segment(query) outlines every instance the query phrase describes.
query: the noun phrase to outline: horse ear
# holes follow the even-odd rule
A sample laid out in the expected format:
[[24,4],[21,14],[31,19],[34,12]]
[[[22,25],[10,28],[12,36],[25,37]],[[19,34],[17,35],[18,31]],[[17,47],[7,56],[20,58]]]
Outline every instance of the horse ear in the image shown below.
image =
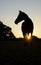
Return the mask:
[[21,13],[20,9],[19,12]]

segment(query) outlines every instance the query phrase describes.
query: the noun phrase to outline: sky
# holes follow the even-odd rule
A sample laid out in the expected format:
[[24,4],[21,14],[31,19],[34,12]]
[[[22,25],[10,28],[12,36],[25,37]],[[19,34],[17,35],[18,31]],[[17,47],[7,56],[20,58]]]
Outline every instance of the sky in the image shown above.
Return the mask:
[[13,34],[18,38],[19,37],[23,37],[21,29],[21,25],[23,21],[21,22],[17,25],[13,22],[16,20],[16,19],[19,13],[19,9],[20,10],[26,13],[31,19],[33,21],[34,27],[33,35],[37,36],[37,37],[41,38],[41,0],[0,0],[0,21],[1,21],[5,24],[11,27],[12,29]]

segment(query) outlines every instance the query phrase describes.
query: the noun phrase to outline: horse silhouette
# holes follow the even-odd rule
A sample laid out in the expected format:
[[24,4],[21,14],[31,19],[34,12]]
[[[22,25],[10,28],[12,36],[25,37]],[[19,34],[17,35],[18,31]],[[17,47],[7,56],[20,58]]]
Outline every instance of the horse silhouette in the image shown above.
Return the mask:
[[19,11],[19,14],[15,21],[15,24],[17,24],[23,20],[25,21],[23,22],[21,27],[23,35],[24,36],[25,36],[27,32],[28,36],[30,32],[31,34],[32,35],[34,27],[32,20],[29,18],[27,14],[21,11]]

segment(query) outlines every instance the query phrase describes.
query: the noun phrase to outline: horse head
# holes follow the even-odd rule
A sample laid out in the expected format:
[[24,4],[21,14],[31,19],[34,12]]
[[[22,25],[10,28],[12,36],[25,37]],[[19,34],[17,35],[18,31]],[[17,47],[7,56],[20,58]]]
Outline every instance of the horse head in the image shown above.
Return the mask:
[[15,24],[17,24],[23,20],[25,20],[26,17],[27,19],[27,15],[23,12],[19,10],[19,13],[15,21]]

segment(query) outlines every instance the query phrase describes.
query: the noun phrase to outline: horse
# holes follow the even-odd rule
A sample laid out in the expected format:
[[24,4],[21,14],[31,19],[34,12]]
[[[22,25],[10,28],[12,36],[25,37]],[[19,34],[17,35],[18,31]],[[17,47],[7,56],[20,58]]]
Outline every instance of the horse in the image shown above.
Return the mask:
[[24,20],[24,22],[22,24],[21,28],[24,38],[26,34],[30,35],[28,34],[31,33],[31,37],[33,32],[34,27],[33,23],[29,16],[25,13],[21,11],[19,11],[19,13],[15,21],[15,24],[17,24],[22,21]]

